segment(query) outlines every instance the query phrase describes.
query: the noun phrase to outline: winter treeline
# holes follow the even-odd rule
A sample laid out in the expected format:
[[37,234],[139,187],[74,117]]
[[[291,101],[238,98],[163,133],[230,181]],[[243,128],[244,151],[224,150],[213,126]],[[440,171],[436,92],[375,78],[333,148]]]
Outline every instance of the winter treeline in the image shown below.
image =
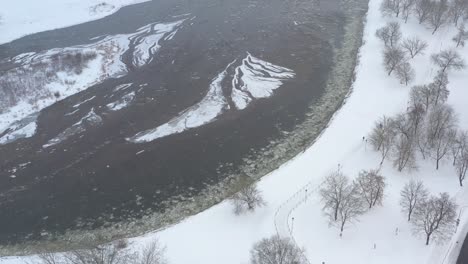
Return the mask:
[[428,245],[432,236],[440,240],[444,239],[452,233],[455,222],[457,205],[448,193],[440,193],[438,196],[430,195],[428,191],[424,186],[422,181],[417,181],[411,180],[406,184],[401,192],[400,204],[403,212],[407,215],[407,219],[412,223],[415,233],[424,235],[426,240],[426,245]]
[[433,34],[443,26],[451,23],[458,26],[468,19],[468,1],[464,0],[450,0],[452,1],[444,0],[384,0],[381,6],[381,10],[383,14],[402,18],[406,23],[411,15],[412,15],[418,20],[419,24],[425,24],[431,29]]
[[[446,0],[384,0],[381,7],[382,14],[400,16],[406,21],[412,13],[417,17],[420,23],[426,22],[433,30],[433,34],[442,26],[453,22],[458,29],[457,33],[452,39],[456,47],[463,47],[468,37],[468,31],[465,30],[464,20],[468,20],[468,0],[454,0],[449,2]],[[413,81],[415,77],[415,72],[409,61],[418,55],[422,55],[428,46],[426,42],[416,37],[403,39],[399,22],[389,22],[387,25],[377,30],[375,35],[383,42],[385,47],[383,51],[384,65],[388,75],[394,73],[401,83],[407,85]],[[433,54],[431,57],[432,62],[444,72],[447,70],[458,70],[463,69],[465,65],[459,54],[453,49],[441,51],[439,54]]]
[[384,190],[386,185],[384,177],[376,170],[362,171],[353,182],[339,170],[332,173],[325,178],[321,185],[320,192],[321,199],[323,203],[323,212],[329,219],[329,224],[337,226],[340,230],[341,237],[346,225],[356,220],[360,216],[377,205],[381,205],[384,195]]
[[378,121],[370,135],[369,140],[372,147],[381,154],[381,164],[388,158],[399,171],[417,169],[417,160],[418,154],[424,159],[433,159],[437,170],[442,161],[451,159],[456,169],[459,182],[461,186],[466,175],[468,164],[468,132],[459,130],[457,122],[457,116],[452,107],[446,103],[449,95],[447,71],[458,67],[463,62],[453,58],[450,51],[444,51],[432,57],[436,61],[440,68],[433,81],[426,85],[418,85],[411,88],[407,110],[393,117],[383,117]]
[[127,240],[119,240],[112,243],[91,247],[87,246],[83,249],[79,249],[62,254],[56,253],[44,253],[38,255],[41,264],[168,264],[165,255],[166,248],[160,244],[158,240],[154,240],[145,247],[138,251],[129,250]]

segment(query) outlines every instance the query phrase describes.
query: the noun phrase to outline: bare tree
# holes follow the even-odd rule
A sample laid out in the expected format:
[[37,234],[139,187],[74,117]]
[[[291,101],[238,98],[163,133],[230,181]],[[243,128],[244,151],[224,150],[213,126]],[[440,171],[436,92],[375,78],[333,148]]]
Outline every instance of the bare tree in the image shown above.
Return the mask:
[[429,19],[428,21],[433,30],[432,34],[433,34],[443,25],[447,22],[447,18],[448,6],[447,0],[439,0],[437,1],[432,1],[433,5],[432,10],[430,14]]
[[412,138],[408,138],[404,136],[400,135],[396,138],[396,142],[392,152],[394,158],[393,163],[394,167],[396,167],[398,171],[402,172],[405,168],[410,169],[417,169],[416,153],[415,142],[412,141]]
[[468,1],[464,0],[454,0],[450,2],[449,13],[449,15],[453,23],[457,26],[460,19],[466,16],[468,11]]
[[426,112],[423,105],[419,104],[413,104],[408,107],[406,115],[407,121],[408,119],[409,126],[411,129],[411,133],[410,133],[413,140],[417,138],[421,129],[422,125],[424,124],[424,120]]
[[64,257],[67,263],[74,264],[125,264],[130,263],[133,259],[131,254],[128,250],[118,247],[116,243],[111,243],[93,247],[86,249],[81,249],[66,253]]
[[427,112],[432,104],[433,96],[432,92],[433,92],[429,87],[428,85],[419,85],[417,86],[413,86],[410,92],[410,102],[411,106],[415,108],[420,108],[421,106],[425,113],[426,112]]
[[384,51],[384,65],[386,70],[389,76],[396,68],[397,68],[397,66],[404,62],[405,58],[405,52],[399,47],[387,47]]
[[393,120],[384,116],[384,117],[379,120],[376,124],[374,128],[369,137],[370,144],[375,150],[380,152],[382,157],[380,165],[385,159],[390,151],[394,142],[395,137],[395,133],[393,125]]
[[415,75],[415,71],[414,70],[408,62],[405,62],[398,64],[396,68],[396,73],[397,77],[400,81],[401,84],[403,84],[407,85],[414,80]]
[[413,58],[417,55],[420,54],[422,55],[424,51],[427,47],[427,42],[424,41],[416,37],[409,39],[405,39],[402,44],[402,48],[409,53],[410,57]]
[[385,46],[388,47],[396,47],[401,39],[402,35],[399,23],[397,22],[389,22],[384,27],[377,30],[376,32],[376,36],[383,41]]
[[306,264],[307,260],[304,256],[303,250],[295,245],[289,238],[281,237],[279,235],[275,235],[270,238],[265,238],[255,244],[254,245],[250,252],[250,259],[251,264]]
[[433,2],[430,0],[417,0],[414,10],[418,18],[418,20],[419,24],[420,24],[426,21],[429,17],[432,11],[433,7]]
[[401,9],[402,15],[404,19],[405,23],[407,23],[410,13],[411,15],[412,10],[415,5],[417,1],[418,0],[402,0],[401,3]]
[[463,131],[461,132],[457,132],[456,139],[455,137],[454,143],[451,150],[453,159],[453,164],[455,167],[455,164],[460,155],[466,150],[468,149],[468,133],[467,131]]
[[379,170],[370,170],[368,171],[364,171],[360,172],[358,177],[357,177],[355,182],[357,185],[358,192],[362,199],[366,202],[370,209],[377,204],[382,205],[384,190],[386,185],[384,176],[380,175]]
[[331,224],[339,225],[340,231],[340,237],[342,236],[345,226],[349,223],[351,223],[357,220],[357,218],[365,212],[364,200],[360,197],[359,192],[357,188],[357,184],[353,183],[346,188],[344,193],[342,202],[338,209],[338,221]]
[[231,201],[234,205],[234,210],[235,214],[240,214],[247,211],[252,211],[259,207],[265,205],[265,201],[264,201],[260,191],[257,189],[256,185],[248,185],[243,187],[239,192],[232,196]]
[[436,169],[438,169],[440,161],[443,159],[450,150],[453,143],[456,132],[455,131],[457,119],[454,112],[453,108],[447,105],[443,104],[442,105],[438,105],[431,109],[428,116],[427,129],[427,145],[429,152],[430,156],[436,161]]
[[166,264],[167,262],[164,255],[165,253],[165,247],[161,246],[157,239],[154,240],[140,252],[134,252],[126,249],[126,243],[124,240],[120,240],[113,243],[96,246],[89,248],[72,251],[64,254],[48,253],[39,254],[40,263],[45,264],[130,264]]
[[338,219],[339,209],[341,206],[345,197],[346,192],[350,187],[349,179],[340,171],[335,171],[326,177],[322,183],[319,191],[321,199],[324,204],[323,209],[324,213],[329,217],[331,221],[337,221]]
[[161,244],[157,239],[152,240],[147,246],[143,248],[141,252],[139,252],[139,256],[136,259],[135,264],[166,264],[167,262],[165,255],[166,248],[163,246]]
[[385,15],[395,15],[397,18],[402,10],[402,0],[384,0],[381,5],[380,8],[381,12]]
[[435,237],[438,239],[445,239],[453,230],[453,226],[455,222],[457,205],[449,195],[448,193],[441,193],[438,197],[432,196],[421,204],[415,211],[414,214],[413,224],[415,232],[424,234],[426,238],[426,245],[429,245],[431,237]]
[[441,68],[441,69],[444,73],[446,70],[450,70],[452,69],[456,70],[460,70],[465,68],[465,63],[464,61],[459,54],[459,53],[452,49],[448,49],[450,50],[444,50],[437,54],[433,54],[431,57],[432,62]]
[[447,100],[449,95],[449,91],[447,87],[449,82],[448,80],[448,76],[446,72],[439,70],[434,78],[433,82],[428,85],[428,86],[431,91],[430,93],[432,97],[431,102],[431,106],[436,106],[445,103]]
[[463,186],[463,182],[466,177],[467,172],[468,168],[468,148],[465,148],[460,154],[456,161],[455,166],[459,181],[460,186]]
[[414,111],[410,111],[409,113],[403,114],[398,115],[394,120],[394,127],[396,134],[395,142],[392,148],[393,164],[400,172],[405,168],[416,169],[415,143],[415,139],[418,135],[419,127],[418,129],[420,120],[416,120],[421,117],[414,115]]
[[458,33],[451,39],[456,43],[456,47],[460,47],[458,46],[464,47],[465,45],[465,41],[468,40],[468,33],[465,29],[464,24],[461,24],[458,28]]
[[414,211],[426,200],[428,196],[428,192],[424,185],[422,181],[411,180],[403,186],[404,187],[400,193],[401,198],[400,199],[400,204],[403,212],[407,214],[408,221],[411,221],[411,217]]
[[[38,254],[38,258],[39,258],[41,264],[66,264],[62,258],[57,254],[55,253],[46,252]],[[31,264],[33,264],[32,262]]]

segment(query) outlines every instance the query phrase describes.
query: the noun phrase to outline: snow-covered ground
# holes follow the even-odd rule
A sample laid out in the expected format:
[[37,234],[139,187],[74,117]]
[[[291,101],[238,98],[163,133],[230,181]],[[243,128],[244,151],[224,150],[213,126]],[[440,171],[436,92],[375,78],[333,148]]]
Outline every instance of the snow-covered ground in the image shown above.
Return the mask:
[[124,6],[149,1],[147,0],[45,0],[39,1],[21,0],[15,1],[2,1],[0,11],[0,44],[8,42],[26,35],[38,32],[60,28],[82,23],[93,20],[96,20],[114,13]]
[[[132,247],[139,248],[156,237],[167,246],[167,257],[171,264],[199,263],[212,264],[224,263],[229,264],[249,263],[249,250],[255,242],[278,232],[283,236],[292,233],[295,241],[304,248],[311,263],[379,263],[454,263],[463,239],[468,229],[468,214],[465,210],[461,217],[461,224],[453,238],[441,244],[433,243],[426,247],[424,238],[413,236],[398,203],[401,187],[411,178],[421,179],[433,194],[445,191],[456,197],[459,206],[468,205],[467,187],[460,188],[454,171],[448,161],[436,172],[434,162],[419,161],[419,171],[398,173],[387,160],[381,169],[388,185],[382,207],[377,207],[363,216],[360,221],[347,227],[341,239],[337,229],[328,225],[322,213],[316,190],[320,181],[340,164],[344,173],[354,178],[360,170],[377,168],[380,161],[379,154],[371,150],[361,138],[369,134],[375,122],[384,114],[390,116],[406,109],[410,88],[402,85],[393,77],[387,77],[382,64],[381,51],[384,45],[375,38],[374,32],[391,18],[382,18],[379,11],[380,0],[370,0],[364,36],[364,43],[360,51],[360,60],[352,93],[343,107],[335,115],[327,128],[313,146],[260,180],[258,186],[267,202],[266,206],[248,214],[237,216],[233,214],[233,206],[226,201],[164,230],[151,233],[130,240]],[[428,40],[430,44],[424,56],[417,57],[410,63],[416,68],[417,76],[414,84],[430,83],[436,71],[429,59],[429,55],[453,44],[450,39],[455,34],[453,27],[443,28],[432,37],[431,31],[411,20],[402,29],[405,37],[417,36]],[[461,129],[468,129],[467,89],[468,75],[466,71],[448,73],[450,94],[448,102],[458,111]],[[19,263],[20,258],[13,257],[2,261],[9,264]],[[458,50],[468,62],[468,47]]]

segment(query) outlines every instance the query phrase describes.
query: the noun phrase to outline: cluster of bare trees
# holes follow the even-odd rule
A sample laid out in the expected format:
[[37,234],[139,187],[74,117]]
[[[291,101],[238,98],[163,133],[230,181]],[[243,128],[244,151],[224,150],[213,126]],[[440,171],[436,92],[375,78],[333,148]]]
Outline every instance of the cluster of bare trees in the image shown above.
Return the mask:
[[415,73],[410,64],[409,61],[419,54],[422,54],[427,47],[427,43],[417,38],[409,38],[401,41],[402,37],[400,26],[398,22],[391,22],[382,28],[376,31],[376,36],[383,41],[385,48],[383,52],[384,62],[384,66],[389,76],[394,72],[401,83],[407,85],[412,82],[415,76]]
[[87,51],[85,52],[78,51],[74,52],[69,52],[61,54],[58,53],[37,62],[32,62],[28,64],[19,66],[3,72],[0,75],[0,113],[22,100],[28,100],[28,102],[33,103],[40,99],[54,96],[51,91],[45,88],[47,84],[56,80],[58,72],[66,72],[80,74],[89,61],[96,58],[97,54],[93,51]]
[[385,0],[382,2],[381,9],[382,13],[386,15],[393,15],[397,17],[402,17],[406,23],[410,15],[414,14],[420,24],[425,24],[433,30],[433,34],[445,24],[454,23],[455,26],[458,26],[461,20],[466,20],[468,17],[468,1],[464,0],[454,0],[450,1],[446,0]]
[[332,173],[325,178],[321,185],[320,192],[321,199],[323,203],[323,212],[329,219],[329,224],[337,226],[340,230],[341,237],[346,225],[358,219],[358,217],[375,206],[382,204],[385,186],[385,178],[379,174],[377,170],[362,171],[353,182],[339,170]]
[[465,65],[457,52],[452,50],[445,50],[432,56],[432,61],[440,68],[431,84],[413,86],[410,92],[410,99],[406,111],[394,117],[383,117],[378,121],[369,137],[370,143],[375,150],[381,153],[381,165],[387,157],[392,160],[395,167],[400,171],[404,169],[417,169],[416,157],[419,152],[422,158],[431,158],[435,160],[436,169],[438,169],[441,161],[451,156],[453,157],[453,163],[457,170],[459,181],[461,186],[466,175],[466,167],[468,162],[466,158],[467,133],[458,129],[457,122],[457,117],[452,107],[446,104],[449,95],[447,71],[464,69]]
[[304,264],[308,263],[306,259],[302,249],[298,247],[288,238],[281,237],[277,235],[270,238],[263,239],[255,244],[251,250],[250,254],[251,256],[251,264]]
[[432,237],[440,240],[452,233],[455,222],[457,205],[448,193],[440,193],[438,196],[430,195],[427,189],[426,189],[421,181],[410,180],[404,187],[401,193],[400,203],[402,210],[407,216],[408,221],[412,223],[415,233],[424,235],[426,240],[426,245],[428,245]]
[[44,253],[39,255],[40,263],[43,264],[166,264],[167,262],[165,256],[165,247],[161,246],[158,240],[154,240],[140,251],[132,251],[127,248],[127,244],[125,240],[120,240],[113,243],[96,246],[84,249],[76,250],[62,254],[50,253]]
[[241,214],[248,211],[253,211],[257,208],[265,205],[266,204],[260,192],[257,188],[255,184],[247,185],[242,187],[240,191],[233,195],[230,199],[234,206],[234,212],[236,215]]

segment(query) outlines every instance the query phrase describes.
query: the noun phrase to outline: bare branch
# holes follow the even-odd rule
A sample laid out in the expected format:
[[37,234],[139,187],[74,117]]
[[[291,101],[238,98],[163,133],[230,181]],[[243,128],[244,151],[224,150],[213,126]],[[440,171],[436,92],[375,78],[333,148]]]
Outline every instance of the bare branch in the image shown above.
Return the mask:
[[304,256],[303,249],[298,248],[289,238],[284,238],[277,235],[270,238],[265,238],[255,244],[251,250],[250,254],[251,256],[250,264],[306,264],[307,262]]

